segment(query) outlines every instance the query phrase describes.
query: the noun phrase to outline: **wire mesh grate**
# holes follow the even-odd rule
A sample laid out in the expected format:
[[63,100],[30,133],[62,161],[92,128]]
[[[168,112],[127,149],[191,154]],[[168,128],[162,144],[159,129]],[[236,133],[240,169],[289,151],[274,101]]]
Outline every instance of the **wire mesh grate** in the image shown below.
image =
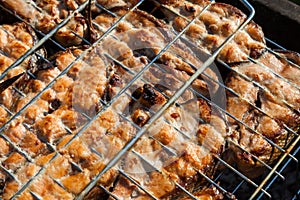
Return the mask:
[[[177,101],[186,91],[190,91],[198,98],[203,99],[224,116],[228,116],[241,124],[254,133],[260,136],[272,146],[283,154],[275,166],[270,165],[242,147],[237,143],[229,141],[247,154],[253,157],[266,168],[269,172],[261,182],[249,178],[217,154],[212,154],[218,163],[225,166],[225,171],[230,171],[230,174],[240,180],[235,183],[236,187],[230,188],[222,184],[224,172],[218,172],[215,178],[208,176],[200,170],[193,168],[209,184],[214,186],[230,199],[245,185],[249,185],[254,188],[251,200],[260,195],[259,199],[265,196],[272,198],[268,191],[277,176],[283,179],[282,171],[290,161],[299,162],[292,151],[299,143],[299,133],[284,123],[285,130],[293,135],[292,142],[287,141],[285,147],[281,147],[258,131],[252,128],[248,124],[237,118],[205,96],[197,91],[191,85],[201,74],[222,88],[244,100],[256,110],[266,116],[273,117],[221,82],[208,75],[204,70],[211,66],[222,49],[233,40],[237,33],[249,23],[255,13],[248,1],[241,1],[250,13],[242,24],[229,36],[223,42],[212,54],[207,56],[199,68],[179,55],[176,56],[195,71],[172,95],[166,94],[159,88],[154,86],[154,90],[164,96],[168,100],[157,110],[143,108],[150,116],[147,122],[140,127],[125,114],[119,111],[115,105],[123,98],[128,98],[135,103],[139,100],[131,95],[136,83],[151,84],[145,75],[147,71],[153,68],[161,73],[168,73],[157,62],[164,52],[168,52],[178,40],[185,40],[184,35],[202,14],[216,2],[211,2],[203,8],[201,12],[191,20],[157,1],[151,1],[157,5],[188,21],[187,25],[181,32],[174,32],[174,36],[165,45],[152,59],[146,58],[147,62],[140,71],[134,71],[108,53],[102,53],[96,56],[104,57],[115,65],[119,66],[129,74],[130,79],[125,86],[109,99],[101,99],[95,113],[89,113],[74,109],[76,113],[80,113],[84,119],[77,131],[63,123],[62,128],[66,134],[62,133],[63,137],[54,144],[46,139],[42,142],[50,149],[51,155],[43,164],[37,164],[36,158],[10,139],[6,133],[11,124],[17,123],[18,119],[23,116],[29,108],[42,98],[45,93],[52,89],[59,79],[69,74],[72,69],[79,63],[83,63],[88,66],[92,66],[92,52],[109,38],[117,39],[113,33],[127,17],[146,1],[139,1],[120,17],[112,11],[97,3],[95,5],[99,9],[115,18],[115,22],[107,29],[98,24],[93,22],[94,26],[103,33],[92,43],[84,37],[71,30],[75,37],[80,39],[84,45],[91,45],[78,55],[50,81],[18,110],[12,111],[4,105],[0,106],[9,113],[9,118],[4,123],[0,129],[2,133],[1,137],[17,152],[32,164],[40,166],[36,173],[31,175],[26,182],[19,181],[20,178],[13,174],[11,170],[1,164],[1,169],[12,178],[17,181],[20,186],[17,191],[11,198],[16,199],[28,191],[34,199],[43,199],[34,189],[34,183],[46,174],[54,162],[71,151],[72,146],[79,140],[84,139],[85,132],[100,118],[106,115],[107,111],[111,109],[124,121],[128,122],[134,128],[135,132],[123,145],[120,151],[114,152],[113,156],[107,158],[96,148],[90,146],[89,151],[97,156],[102,165],[90,180],[86,181],[80,192],[72,188],[67,188],[62,181],[53,177],[49,177],[53,182],[73,197],[82,200],[93,188],[97,187],[114,199],[120,198],[102,184],[97,185],[108,171],[115,170],[137,188],[138,192],[134,191],[133,195],[142,194],[154,199],[159,199],[152,191],[148,191],[146,187],[138,181],[139,177],[116,168],[127,154],[133,153],[146,165],[150,166],[164,177],[168,176],[164,171],[159,169],[134,149],[134,145],[145,136],[155,142],[170,155],[174,157],[178,156],[176,150],[165,145],[153,136],[146,134],[152,126],[165,112],[172,104],[181,105]],[[86,1],[72,12],[52,30],[46,34],[38,30],[32,25],[34,30],[42,36],[40,40],[22,56],[1,73],[1,80],[5,80],[10,71],[18,66],[31,55],[35,55],[47,65],[53,68],[53,63],[45,56],[37,52],[45,43],[49,41],[60,50],[66,51],[67,49],[52,37],[79,13],[84,11],[88,5],[88,1]],[[291,82],[254,59],[247,57],[250,62],[257,64],[295,88],[299,89],[299,85]],[[237,71],[223,61],[219,60],[222,65],[249,81],[264,91],[268,91],[266,88],[245,75]],[[86,168],[70,154],[70,167],[79,174],[86,172]],[[191,192],[179,183],[169,178],[179,191],[193,199],[198,199]],[[163,122],[174,128],[178,134],[190,140],[193,138],[172,124],[167,119]],[[15,86],[11,88],[22,98],[27,98],[27,94]],[[39,79],[34,71],[26,69],[26,74],[33,80]],[[284,99],[280,99],[286,106],[297,112],[300,112]],[[33,131],[32,125],[23,122],[24,126],[29,132]],[[267,51],[287,60],[287,59],[267,47]],[[1,5],[2,9],[13,15],[16,14]],[[34,3],[34,7],[40,12],[45,12]],[[25,21],[23,17],[17,16],[18,20]],[[291,61],[287,61],[298,68],[300,67]],[[203,124],[203,119],[199,118],[198,122]],[[282,163],[286,164],[280,169],[279,167]],[[196,49],[196,45],[190,44]]]

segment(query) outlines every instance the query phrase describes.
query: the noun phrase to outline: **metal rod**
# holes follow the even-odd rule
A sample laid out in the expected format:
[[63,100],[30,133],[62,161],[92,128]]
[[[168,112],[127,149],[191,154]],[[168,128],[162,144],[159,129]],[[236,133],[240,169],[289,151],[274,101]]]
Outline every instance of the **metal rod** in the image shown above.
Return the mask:
[[[224,161],[220,158],[218,157],[220,156],[215,156],[215,158],[216,158],[223,164],[228,168],[233,171],[233,172],[237,174],[247,182],[251,184],[257,188],[258,188],[258,185],[253,181],[240,172],[230,165]],[[263,189],[260,190],[265,193],[270,199],[271,197],[271,196],[268,192]]]
[[103,190],[105,190],[103,191],[112,197],[116,200],[120,200],[117,196],[112,193],[103,186],[101,185],[97,186],[99,187]]
[[102,10],[103,10],[114,17],[119,17],[117,15],[104,7],[100,4],[96,2],[95,3],[96,7],[97,7]]
[[[285,168],[289,165],[292,160],[290,157],[284,164],[279,171],[281,174]],[[277,178],[277,174],[272,180],[266,187],[266,190],[268,190],[275,181]],[[300,173],[298,168],[299,166],[299,159],[295,164],[297,165],[295,173],[296,173],[296,177],[298,172],[298,174]],[[295,155],[300,152],[300,145],[295,151],[293,154],[294,155]],[[296,179],[295,183],[299,185],[300,185],[300,180],[298,179]],[[264,195],[262,194],[256,199],[262,199],[260,198]]]
[[[252,195],[251,194],[250,200],[254,199],[257,195],[263,188],[264,186],[267,182],[272,176],[277,169],[287,156],[291,154],[290,153],[292,150],[297,144],[300,140],[300,136],[298,136],[295,141],[291,144],[282,157],[280,158],[271,171],[265,178],[258,187]],[[297,162],[297,159],[296,160]]]
[[10,111],[7,107],[2,104],[0,104],[0,105],[10,116],[14,115],[12,111]]
[[[9,87],[15,82],[22,76],[24,75],[24,72],[23,72],[19,74],[0,83],[0,94]],[[19,90],[15,90],[18,92],[19,92]]]
[[237,190],[238,192],[238,190],[245,182],[244,178],[235,188],[232,192],[232,194],[236,193]]
[[16,176],[11,172],[11,170],[6,169],[1,163],[0,168],[0,169],[4,171],[7,175],[19,184],[20,184],[20,182]]
[[265,37],[265,40],[271,44],[283,50],[287,50],[285,48],[273,41],[268,38]]
[[42,200],[44,198],[42,198],[38,195],[31,191],[29,193],[31,194],[34,199],[38,200]]
[[154,195],[153,197],[153,194],[143,187],[136,181],[124,172],[123,170],[119,169],[118,171],[126,178],[140,189],[143,191],[149,196],[153,199],[158,200]]
[[[143,161],[148,165],[153,168],[156,172],[158,172],[163,175],[165,176],[165,174],[163,172],[153,165],[145,158],[140,154],[134,150],[131,151],[136,155]],[[170,181],[174,183],[176,186],[177,187],[181,190],[191,198],[195,200],[197,200],[197,198],[182,186],[175,181],[174,181],[171,179]]]

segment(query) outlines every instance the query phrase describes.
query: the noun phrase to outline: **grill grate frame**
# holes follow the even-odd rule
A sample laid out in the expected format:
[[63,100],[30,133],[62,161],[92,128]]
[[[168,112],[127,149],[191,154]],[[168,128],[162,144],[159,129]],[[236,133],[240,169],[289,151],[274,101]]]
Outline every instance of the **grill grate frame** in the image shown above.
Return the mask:
[[[214,156],[229,169],[243,179],[233,191],[229,192],[220,186],[217,182],[221,174],[213,180],[208,177],[204,174],[199,172],[205,179],[230,197],[230,194],[234,194],[246,181],[256,188],[251,197],[252,200],[259,195],[258,200],[265,195],[271,197],[267,191],[277,177],[284,179],[284,177],[281,173],[288,163],[292,161],[299,163],[295,156],[299,149],[293,153],[289,153],[299,144],[300,139],[299,134],[286,127],[288,131],[295,135],[296,138],[287,150],[280,147],[267,138],[264,138],[272,145],[283,153],[278,163],[272,167],[259,160],[264,166],[270,170],[268,174],[262,182],[258,184],[245,176],[221,158],[216,155]],[[169,99],[168,103],[163,106],[157,113],[153,115],[149,122],[143,128],[135,127],[139,130],[137,134],[107,165],[90,183],[87,187],[81,194],[77,196],[77,199],[81,199],[96,185],[99,178],[107,171],[117,164],[124,154],[129,151],[133,145],[147,130],[152,123],[162,115],[169,105],[175,102],[182,93],[187,90],[193,81],[201,74],[213,79],[203,72],[210,64],[214,62],[216,57],[222,48],[235,36],[235,32],[211,55],[197,71],[184,85],[181,89],[177,91],[175,95]],[[19,65],[30,55],[36,54],[45,61],[49,63],[49,60],[36,52],[47,41],[51,41],[61,49],[66,50],[63,46],[53,40],[52,36],[72,18],[76,12],[81,12],[87,7],[88,1],[87,1],[73,12],[61,23],[57,27],[47,34],[44,34],[34,28],[34,30],[43,36],[39,42],[15,62],[0,75],[0,80],[3,80],[9,71]],[[176,34],[176,37],[145,67],[143,71],[138,72],[125,88],[124,88],[109,102],[101,102],[104,108],[92,118],[83,113],[89,122],[77,133],[74,136],[64,147],[65,148],[75,139],[104,111],[111,106],[112,103],[130,87],[151,65],[155,65],[155,60],[160,56],[162,52],[167,50],[176,40],[181,38],[182,34],[186,31],[189,25],[193,24],[193,19],[186,28],[181,32]],[[62,76],[78,61],[88,54],[88,50],[86,50],[77,58],[39,93],[24,106],[21,110],[16,113],[12,112],[2,104],[1,106],[12,116],[0,129],[2,133],[6,126],[10,124],[14,119],[21,115],[24,110],[31,105],[48,89],[53,85],[58,78]],[[36,175],[31,178],[12,198],[16,198],[28,187],[31,182],[35,180],[38,175],[42,174],[45,168],[60,154],[52,145],[47,143],[51,150],[55,152],[55,156],[43,167],[39,171]],[[119,23],[132,11],[145,1],[142,0],[125,14],[94,43],[93,43],[89,49],[93,48],[112,32]],[[0,136],[6,140],[14,149],[26,158],[29,162],[33,162],[31,157],[14,143],[6,136],[2,134]],[[242,29],[254,16],[254,10],[250,4],[245,0],[239,0],[249,9],[250,13],[245,22],[239,27],[237,31]],[[147,191],[130,176],[124,172],[119,170],[119,172],[131,182],[145,192],[154,199],[157,199],[151,193]],[[177,183],[175,183],[181,190],[193,199],[197,199]],[[104,187],[99,185],[107,194],[116,199],[119,199]],[[7,172],[14,180],[18,179],[4,167],[0,165],[1,169]],[[107,10],[100,5],[98,7],[112,15],[117,16],[112,12]],[[130,150],[146,162],[148,161],[133,150]],[[38,195],[30,191],[31,194],[37,199],[41,199]],[[26,96],[16,88],[14,88],[21,96]],[[221,84],[219,81],[218,84],[228,90],[232,90]],[[219,61],[226,67],[231,68],[226,63]],[[80,166],[73,163],[75,167],[80,170]],[[81,37],[86,44],[90,44],[88,41]],[[224,113],[234,118],[225,110],[223,110]],[[217,107],[219,107],[208,99],[205,99]],[[8,12],[11,12],[2,6],[0,7]],[[198,93],[198,97],[207,98]],[[123,118],[127,118],[120,113],[117,113]],[[285,164],[282,168],[278,168],[281,164]],[[244,125],[247,126],[243,121],[238,121]],[[67,132],[73,132],[66,127]],[[24,21],[22,18],[17,16],[19,20]],[[266,49],[271,52],[276,53],[270,49]],[[252,129],[256,134],[261,134]],[[255,62],[256,61],[249,58],[250,61]],[[253,105],[258,110],[262,112],[260,109]],[[62,184],[56,183],[62,187]],[[189,63],[192,67],[197,68]],[[31,75],[29,70],[28,74]],[[207,7],[200,14],[204,11]]]

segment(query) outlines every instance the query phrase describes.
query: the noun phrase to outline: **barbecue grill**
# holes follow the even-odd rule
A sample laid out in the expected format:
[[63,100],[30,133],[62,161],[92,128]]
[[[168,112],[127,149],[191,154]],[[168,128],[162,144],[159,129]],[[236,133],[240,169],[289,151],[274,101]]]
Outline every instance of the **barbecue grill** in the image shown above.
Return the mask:
[[[232,118],[251,130],[256,134],[261,135],[261,134],[230,114],[222,105],[192,89],[190,86],[196,78],[202,75],[222,89],[230,92],[237,96],[240,96],[225,85],[222,81],[216,80],[204,71],[213,65],[221,66],[225,69],[230,72],[234,71],[230,65],[217,58],[222,48],[232,40],[238,31],[243,29],[251,20],[254,17],[255,9],[245,0],[234,1],[239,5],[241,10],[247,10],[248,14],[247,18],[238,28],[234,33],[227,37],[223,44],[210,55],[201,58],[202,63],[201,66],[195,66],[187,60],[185,62],[189,64],[195,71],[185,83],[175,92],[173,96],[168,96],[164,94],[168,100],[163,106],[156,111],[152,111],[150,118],[144,126],[139,127],[122,113],[116,111],[119,116],[130,123],[135,127],[137,133],[131,139],[122,149],[114,154],[111,158],[107,158],[106,166],[86,184],[85,188],[78,194],[74,195],[78,199],[82,199],[96,188],[104,192],[106,196],[115,199],[121,199],[106,187],[98,182],[110,169],[114,168],[126,179],[140,191],[154,199],[159,199],[138,182],[136,175],[122,169],[122,164],[127,155],[135,156],[138,160],[150,169],[159,173],[164,173],[143,155],[134,150],[133,146],[142,137],[150,137],[155,140],[156,139],[146,133],[156,121],[160,119],[167,109],[172,105],[188,90],[193,92],[197,97],[205,100],[223,115]],[[217,169],[213,178],[199,171],[198,172],[208,184],[217,188],[222,194],[228,198],[253,199],[268,199],[273,197],[273,189],[278,183],[287,181],[285,171],[289,169],[295,177],[299,177],[299,166],[298,160],[300,148],[300,135],[289,127],[284,128],[291,134],[293,139],[283,148],[279,146],[267,138],[263,137],[274,147],[282,153],[274,165],[270,165],[262,161],[258,160],[263,167],[265,172],[257,178],[249,178],[237,169],[233,164],[229,163],[222,157],[214,155],[215,159],[218,161],[218,165],[222,165],[222,169]],[[66,126],[66,130],[73,137],[60,149],[67,149],[76,139],[80,138],[81,134],[99,117],[108,109],[112,107],[124,95],[134,100],[128,91],[136,82],[140,81],[144,83],[149,83],[144,74],[151,66],[163,71],[155,62],[163,52],[167,51],[177,40],[185,40],[182,36],[196,20],[190,20],[186,28],[179,32],[174,33],[174,37],[169,42],[141,71],[135,72],[129,69],[109,54],[102,55],[112,62],[117,63],[133,78],[113,98],[108,101],[99,100],[103,106],[92,116],[82,113],[86,121],[75,134]],[[141,0],[134,6],[128,10],[128,13],[121,17],[93,43],[75,33],[76,37],[80,37],[85,45],[88,46],[76,59],[16,113],[11,111],[3,105],[1,105],[10,115],[8,120],[0,129],[1,133],[31,105],[38,100],[45,91],[53,86],[58,79],[69,72],[67,71],[78,62],[85,60],[89,57],[90,51],[102,42],[108,37],[111,37],[110,33],[115,30],[118,24],[123,21],[130,12],[139,7],[147,7],[143,4],[147,1]],[[35,45],[1,74],[0,79],[4,80],[8,72],[19,65],[31,55],[35,55],[45,62],[51,63],[46,56],[39,54],[38,50],[44,47],[50,51],[67,50],[64,46],[58,42],[53,38],[54,34],[61,28],[65,26],[77,13],[83,12],[89,8],[89,1],[86,1],[75,10],[71,12],[68,16],[52,30],[46,34],[35,28],[33,24],[29,24],[39,36],[41,40]],[[16,199],[23,193],[27,191],[31,184],[35,181],[45,172],[46,168],[60,156],[61,152],[56,149],[52,144],[45,142],[46,144],[53,153],[53,157],[42,167],[24,184],[19,189],[11,198]],[[24,156],[29,163],[35,163],[34,158],[12,141],[7,135],[1,134],[0,137],[4,139],[14,150]],[[13,21],[21,21],[28,24],[27,20],[1,5],[0,5],[3,12]],[[267,51],[274,55],[281,57],[274,49],[285,49],[267,38]],[[174,181],[175,186],[184,194],[192,199],[198,199],[182,185]],[[294,199],[299,199],[299,184],[300,177],[292,181],[294,185],[298,185],[293,191]],[[105,8],[96,2],[93,2],[98,8],[110,15],[115,16],[114,12]],[[14,180],[18,180],[18,178],[1,164],[0,168]],[[176,151],[160,143],[161,147],[170,154],[177,156]],[[41,199],[41,197],[33,191],[28,190],[31,196],[36,199]],[[151,0],[152,4],[157,6],[161,6],[165,9],[170,9],[154,0]],[[14,90],[22,96],[24,93],[17,88],[12,86]],[[235,72],[251,82],[250,78],[236,71]],[[52,180],[58,185],[65,190],[67,190],[60,182]],[[75,163],[71,164],[80,171],[83,169]],[[92,148],[90,150],[101,157],[100,153],[96,150]],[[248,57],[249,62],[257,63],[255,59]],[[289,63],[299,68],[300,66],[287,59]],[[253,104],[254,108],[266,115],[262,110]],[[35,78],[30,69],[27,74]],[[200,14],[210,6],[215,2],[212,1]],[[182,130],[176,130],[182,135],[186,135]],[[172,13],[181,17],[181,15],[172,10]],[[260,84],[254,82],[258,87],[263,88]],[[193,48],[197,49],[199,48],[190,43]],[[151,13],[151,9],[147,8],[147,11]],[[241,149],[249,154],[246,150]]]

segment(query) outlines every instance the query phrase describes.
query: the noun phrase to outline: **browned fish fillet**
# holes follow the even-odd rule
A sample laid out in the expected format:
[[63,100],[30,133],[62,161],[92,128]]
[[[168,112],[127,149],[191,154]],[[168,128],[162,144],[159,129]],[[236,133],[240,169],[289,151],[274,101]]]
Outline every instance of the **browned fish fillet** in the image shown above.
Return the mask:
[[[81,125],[87,121],[82,112],[89,114],[95,114],[99,101],[104,92],[106,86],[104,82],[98,82],[100,76],[94,76],[93,80],[90,71],[92,70],[90,65],[95,64],[93,70],[93,75],[98,70],[101,76],[105,69],[101,59],[91,59],[98,54],[90,54],[91,63],[87,60],[78,62],[70,69],[68,74],[60,77],[52,87],[44,92],[38,99],[22,112],[22,115],[12,123],[4,130],[4,134],[16,145],[23,149],[30,157],[34,158],[34,165],[41,166],[48,162],[53,155],[51,148],[48,150],[48,145],[52,145],[56,149],[65,144]],[[61,152],[62,156],[61,159],[65,160],[66,165],[61,165],[62,160],[54,161],[54,163],[47,168],[47,172],[30,185],[31,191],[44,198],[71,198],[73,193],[77,193],[83,189],[86,184],[90,181],[90,176],[94,176],[98,169],[96,164],[97,160],[91,153],[84,143],[74,143],[75,147],[71,145],[67,150]],[[20,109],[39,92],[76,58],[77,55],[83,51],[79,49],[70,49],[54,56],[54,67],[36,72],[37,79],[28,81],[23,89],[26,96],[22,98],[17,102],[16,109]],[[18,180],[8,179],[9,175],[5,174],[5,180],[3,191],[3,199],[8,199],[26,183]],[[84,161],[81,167],[91,169],[79,174],[73,174],[78,173],[71,163],[76,161]],[[68,189],[71,193],[67,192],[52,179],[59,179],[64,187]],[[35,187],[45,181],[47,182],[44,188],[39,190]],[[94,87],[85,83],[87,78],[98,86]],[[75,188],[73,182],[81,181],[81,187],[77,184]],[[22,169],[17,165],[7,165],[7,169],[10,166]],[[35,175],[36,171],[31,173],[28,179]],[[12,158],[10,162],[15,163],[17,160]],[[23,195],[29,195],[28,191],[24,191]],[[87,97],[91,99],[90,101],[84,101]],[[18,170],[14,173],[18,178]],[[89,95],[99,95],[92,98]],[[49,192],[53,190],[59,193]],[[89,155],[85,158],[84,154]],[[56,170],[52,170],[53,166]],[[98,165],[101,166],[101,161]],[[105,80],[107,80],[104,73]],[[101,87],[103,90],[101,94]]]
[[[13,68],[6,72],[11,65],[37,43],[38,39],[35,33],[29,26],[24,23],[16,23],[11,25],[5,24],[0,26],[0,72],[4,77],[1,82],[0,104],[13,113],[15,102],[19,99],[21,95],[14,88],[20,89],[20,85],[24,84],[28,78],[28,75],[26,75],[25,71],[31,71],[35,69],[37,65],[38,56],[34,55],[29,56],[19,65]],[[42,56],[46,55],[43,49],[41,49],[36,52]],[[3,111],[4,115],[8,114],[4,109]],[[4,117],[2,123],[7,120]]]
[[[190,40],[195,45],[199,48],[208,53],[214,52],[225,40],[229,35],[233,34],[246,18],[245,14],[235,7],[224,3],[214,3],[207,8],[200,16],[187,30],[185,34],[186,40]],[[219,58],[224,61],[230,63],[245,61],[247,61],[247,57],[257,58],[264,52],[265,48],[264,34],[259,26],[253,22],[250,22],[245,28],[237,33],[233,40],[223,48],[219,55]],[[198,14],[211,2],[206,0],[201,1],[176,1],[176,3],[161,8],[167,19],[167,22],[178,32],[183,30],[188,25],[189,21],[200,15]]]
[[[236,145],[232,144],[231,147],[234,153],[235,160],[238,164],[239,169],[250,176],[258,176],[261,172],[256,169],[263,165],[253,157],[255,156],[262,161],[268,164],[272,164],[280,155],[281,151],[261,136],[263,136],[282,148],[286,147],[293,135],[285,126],[289,127],[292,130],[298,132],[300,121],[299,109],[300,103],[299,79],[298,76],[300,72],[299,68],[289,63],[284,59],[285,57],[292,60],[299,65],[299,54],[290,52],[283,52],[278,54],[281,58],[271,53],[267,53],[257,60],[260,64],[251,63],[238,65],[232,68],[242,74],[248,77],[265,89],[262,89],[252,82],[246,80],[235,73],[231,74],[227,80],[227,86],[233,90],[244,99],[228,93],[227,104],[227,111],[260,134],[255,133],[233,119],[228,119],[231,124],[232,132],[228,139],[233,142],[241,146],[247,153],[239,149]],[[262,113],[249,104],[250,103],[263,111]]]
[[[149,85],[145,85],[141,96],[134,95],[140,104],[132,103],[129,96],[123,95],[108,109],[104,112],[79,136],[69,144],[67,148],[62,148],[74,135],[87,120],[82,113],[93,117],[102,107],[101,101],[108,101],[115,96],[118,92],[132,77],[120,64],[105,59],[104,53],[109,54],[129,68],[138,71],[147,64],[147,60],[143,55],[135,56],[127,42],[120,41],[114,38],[107,38],[104,42],[90,51],[84,59],[77,61],[64,76],[61,76],[51,88],[44,92],[42,96],[31,105],[23,111],[22,117],[10,124],[4,132],[15,144],[20,144],[26,152],[35,159],[35,166],[42,166],[50,160],[54,154],[48,149],[46,144],[52,144],[62,155],[51,160],[51,164],[47,165],[45,172],[41,174],[27,187],[40,197],[47,198],[50,194],[42,192],[51,188],[58,188],[59,193],[57,198],[68,198],[73,195],[79,194],[92,179],[105,165],[132,137],[136,131],[135,126],[123,118],[117,113],[122,113],[134,122],[142,126],[145,120],[151,117],[143,107],[156,111],[166,100],[159,90],[153,88]],[[197,179],[197,185],[202,182],[197,175],[197,170],[212,176],[215,160],[213,154],[219,155],[222,151],[224,143],[225,125],[223,120],[217,116],[205,116],[204,113],[210,113],[210,107],[203,102],[194,99],[195,108],[206,112],[196,114],[195,119],[188,114],[192,111],[182,111],[182,107],[173,106],[167,115],[168,120],[172,121],[177,128],[191,133],[195,131],[195,142],[188,142],[170,125],[163,123],[162,129],[153,129],[152,132],[156,140],[145,138],[146,143],[137,144],[135,149],[142,154],[146,145],[148,150],[159,148],[151,146],[158,142],[173,147],[180,147],[177,151],[180,157],[171,157],[166,160],[167,165],[162,168],[163,174],[150,172],[151,182],[146,186],[159,197],[172,197],[178,193],[172,181],[176,181],[183,185],[188,185]],[[20,109],[41,89],[74,61],[77,55],[81,53],[82,49],[68,49],[67,51],[58,53],[51,60],[54,64],[52,68],[37,71],[37,80],[28,81],[25,89],[27,96],[19,101],[16,108]],[[145,77],[161,86],[167,94],[171,94],[178,89],[174,84],[170,87],[159,81],[165,72],[153,68],[145,73]],[[5,182],[4,189],[5,199],[9,197],[22,187],[25,182],[17,182],[13,179]],[[112,169],[101,178],[100,183],[107,187],[112,185],[118,173],[116,169]],[[184,63],[179,62],[177,70],[174,66],[169,69],[170,73],[180,72],[183,68]],[[133,95],[135,90],[144,84],[138,80],[128,92]],[[165,191],[158,191],[157,180],[163,180],[166,185]],[[24,141],[30,141],[40,145],[38,149],[30,146],[25,146]],[[167,76],[164,81],[168,82],[177,81],[180,86],[180,80],[176,80],[171,76]],[[47,180],[47,185],[41,190],[37,190],[37,185]],[[198,125],[197,117],[205,117],[206,123]],[[192,94],[188,93],[183,96],[182,103],[190,99]],[[110,49],[109,43],[113,43],[117,51]],[[181,164],[188,167],[188,172],[181,168]],[[27,188],[21,195],[29,195]],[[195,185],[191,184],[186,188],[191,190]],[[195,110],[186,104],[185,109]],[[214,128],[214,123],[218,124],[219,129]],[[29,178],[37,173],[33,171]],[[64,187],[68,192],[62,192]],[[145,119],[141,120],[141,113]],[[67,163],[62,165],[57,163]]]
[[[38,38],[32,28],[24,23],[16,23],[11,25],[9,24],[4,24],[0,26],[0,72],[2,73],[19,58],[23,55],[38,42]],[[29,56],[21,65],[16,67],[8,72],[8,78],[12,77],[19,74],[25,70],[31,67],[32,63],[36,62],[36,56]],[[41,53],[43,52],[38,52]]]
[[[153,124],[148,133],[153,138],[149,138],[145,134],[133,149],[156,168],[147,167],[143,168],[143,161],[133,154],[130,154],[123,159],[121,167],[123,171],[131,176],[148,191],[157,198],[162,199],[171,199],[183,194],[175,185],[175,181],[190,191],[200,185],[204,186],[206,184],[203,179],[196,171],[200,171],[208,176],[212,175],[214,171],[214,167],[216,163],[214,155],[219,155],[223,150],[225,140],[226,126],[223,120],[218,115],[212,111],[210,106],[203,100],[198,99],[190,102],[178,107],[174,106],[170,107],[162,119]],[[148,110],[156,111],[167,100],[155,89],[149,85],[145,85],[141,88],[139,88],[133,94],[136,100],[129,104],[129,110],[132,119],[138,126],[143,126],[153,114]],[[150,199],[150,197],[125,178],[121,176],[113,188],[113,194],[121,198],[134,199],[139,198],[144,199]],[[170,155],[162,145],[174,150],[177,155]],[[191,96],[185,95],[180,98],[179,102],[184,101],[185,98],[191,98]],[[178,130],[182,130],[187,136],[182,135]],[[200,117],[204,122],[198,123]]]
[[[120,41],[125,42],[135,55],[146,56],[150,60],[154,58],[175,36],[166,24],[143,11],[135,10],[133,12],[128,14],[125,21],[124,19],[117,27],[115,35]],[[207,54],[200,55],[201,52],[194,52],[189,47],[189,46],[179,40],[177,40],[168,50],[160,55],[155,63],[157,64],[167,72],[171,74],[181,81],[185,81],[195,72],[196,68],[201,67],[202,62],[207,55]],[[207,96],[214,93],[218,88],[218,84],[204,77],[199,77],[193,84],[194,89]],[[100,14],[95,18],[95,22],[99,24],[105,31],[107,29],[118,19],[106,14]],[[109,51],[116,53],[119,57],[114,57],[120,59],[124,55],[128,56],[126,49],[118,48],[118,51],[113,48]],[[209,68],[204,71],[214,80],[218,80],[216,73],[211,69]],[[119,9],[114,12],[121,16],[127,11],[123,9]],[[107,46],[113,46],[116,42],[112,43],[111,39],[107,44]],[[118,44],[122,44],[119,41]]]
[[[81,0],[77,1],[73,0],[69,1],[61,1],[55,0],[51,1],[45,0],[32,1],[20,0],[15,1],[11,0],[2,0],[1,3],[12,11],[19,15],[23,18],[34,27],[43,32],[43,33],[47,33],[53,29],[67,17],[70,13],[77,9],[79,5],[83,4],[86,0]],[[86,21],[81,14],[75,14],[75,16],[69,21],[67,25],[58,30],[54,36],[57,41],[66,46],[77,45],[81,43],[82,39],[74,34],[76,34],[82,37],[86,37],[87,30],[87,26]]]

